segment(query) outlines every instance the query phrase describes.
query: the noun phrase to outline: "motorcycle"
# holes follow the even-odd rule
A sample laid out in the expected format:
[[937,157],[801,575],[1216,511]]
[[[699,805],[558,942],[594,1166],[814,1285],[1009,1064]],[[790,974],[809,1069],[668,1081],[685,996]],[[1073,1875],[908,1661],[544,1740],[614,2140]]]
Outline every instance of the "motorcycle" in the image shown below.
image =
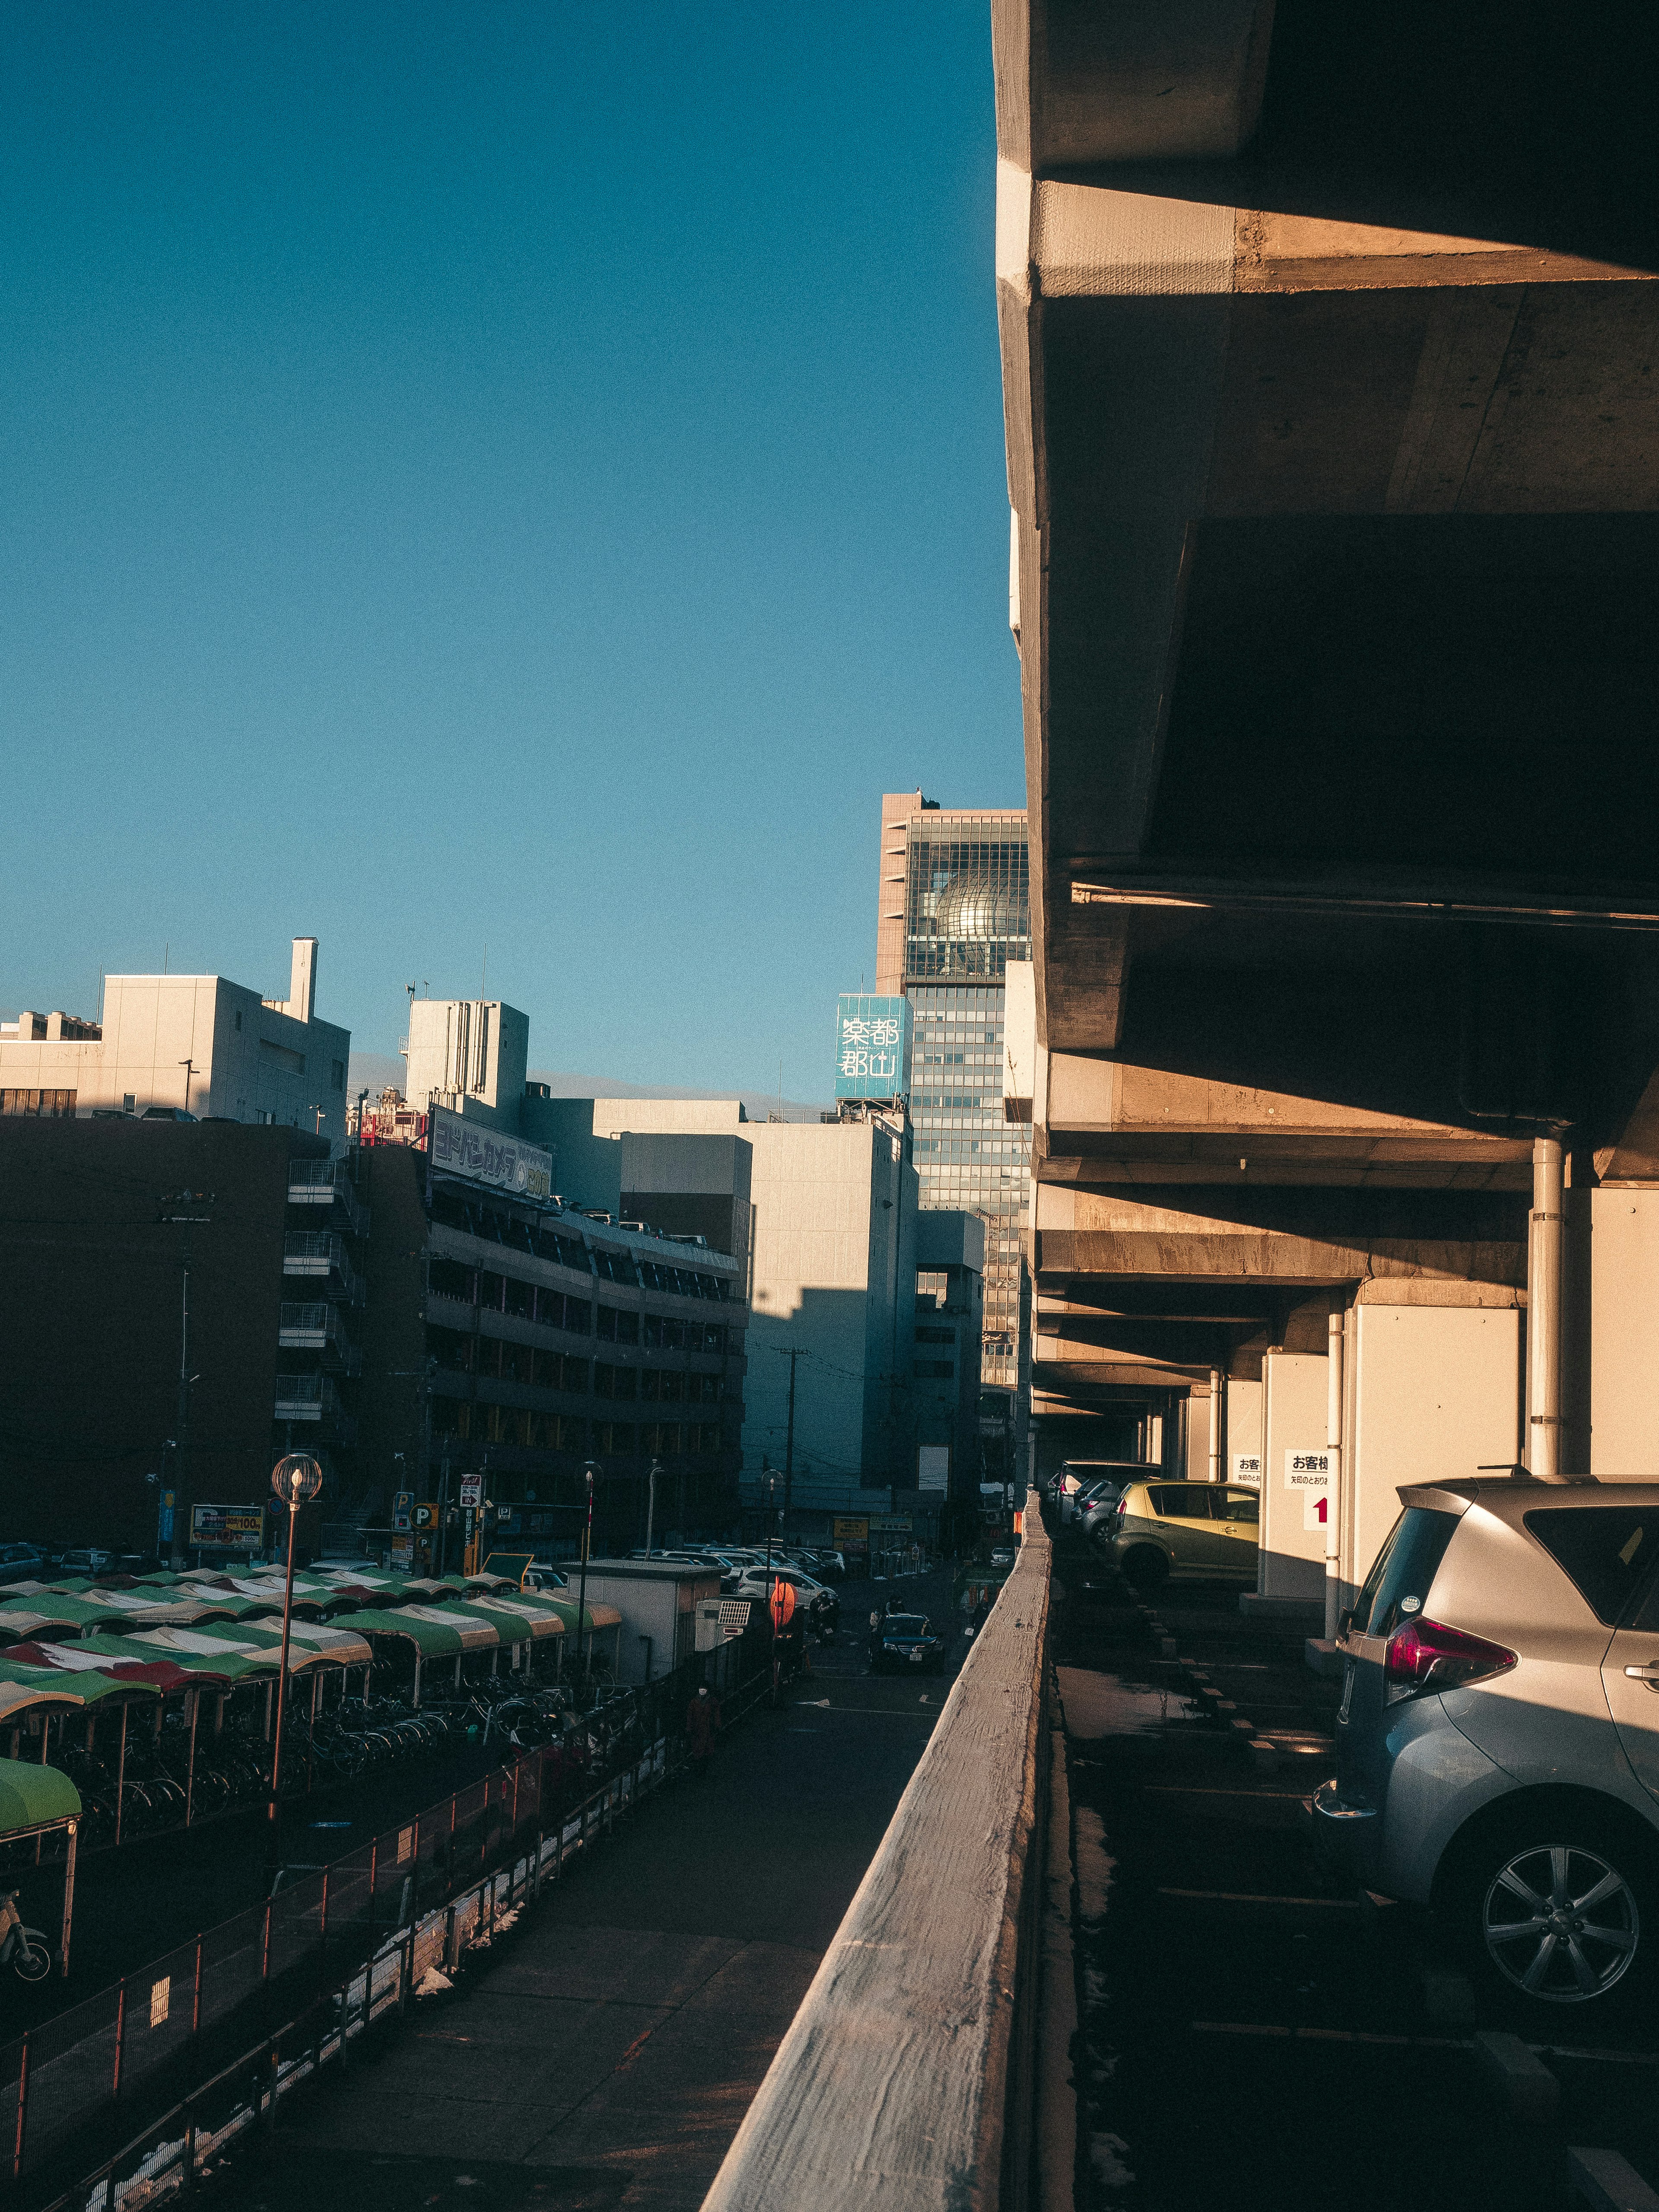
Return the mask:
[[52,1954],[41,1932],[24,1926],[17,1908],[17,1892],[0,1893],[0,1968],[9,1963],[22,1980],[35,1983],[47,1977],[52,1971]]

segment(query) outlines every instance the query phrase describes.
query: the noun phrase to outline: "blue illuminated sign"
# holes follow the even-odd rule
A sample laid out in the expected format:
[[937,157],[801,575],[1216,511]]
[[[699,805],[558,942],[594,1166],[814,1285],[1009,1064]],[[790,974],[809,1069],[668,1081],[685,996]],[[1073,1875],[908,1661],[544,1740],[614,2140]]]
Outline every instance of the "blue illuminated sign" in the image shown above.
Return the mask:
[[836,1042],[836,1098],[890,1099],[908,1093],[911,1043],[911,1006],[908,998],[844,994],[839,998]]

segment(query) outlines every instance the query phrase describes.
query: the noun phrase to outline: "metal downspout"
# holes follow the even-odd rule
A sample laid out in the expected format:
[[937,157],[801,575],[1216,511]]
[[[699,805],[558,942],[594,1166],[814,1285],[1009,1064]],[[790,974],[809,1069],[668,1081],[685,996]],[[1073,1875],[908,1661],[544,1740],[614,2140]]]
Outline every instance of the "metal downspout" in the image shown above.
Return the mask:
[[1528,1431],[1523,1448],[1528,1469],[1539,1481],[1562,1481],[1560,1389],[1563,1281],[1564,1147],[1557,1137],[1537,1137],[1533,1145],[1533,1198],[1528,1236],[1527,1398]]

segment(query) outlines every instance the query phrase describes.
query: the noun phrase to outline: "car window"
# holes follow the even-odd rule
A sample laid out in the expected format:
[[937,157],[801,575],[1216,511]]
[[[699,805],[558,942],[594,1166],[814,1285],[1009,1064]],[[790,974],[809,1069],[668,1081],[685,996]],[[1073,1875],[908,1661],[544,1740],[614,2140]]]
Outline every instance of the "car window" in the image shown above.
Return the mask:
[[1205,1486],[1189,1484],[1159,1484],[1147,1487],[1155,1510],[1160,1516],[1188,1519],[1207,1519],[1212,1517],[1212,1493]]
[[1257,1493],[1246,1490],[1228,1490],[1218,1494],[1215,1501],[1218,1517],[1230,1522],[1257,1523],[1260,1517],[1260,1499]]
[[1603,1623],[1613,1626],[1647,1579],[1659,1555],[1659,1506],[1638,1507],[1606,1505],[1535,1510],[1523,1516],[1524,1526],[1548,1551]]
[[884,1632],[907,1637],[921,1637],[927,1633],[928,1626],[924,1617],[901,1615],[891,1615],[885,1620]]
[[1432,1582],[1458,1522],[1456,1515],[1425,1508],[1408,1508],[1401,1514],[1374,1562],[1353,1610],[1352,1626],[1356,1632],[1377,1636],[1389,1635],[1401,1620],[1423,1612]]

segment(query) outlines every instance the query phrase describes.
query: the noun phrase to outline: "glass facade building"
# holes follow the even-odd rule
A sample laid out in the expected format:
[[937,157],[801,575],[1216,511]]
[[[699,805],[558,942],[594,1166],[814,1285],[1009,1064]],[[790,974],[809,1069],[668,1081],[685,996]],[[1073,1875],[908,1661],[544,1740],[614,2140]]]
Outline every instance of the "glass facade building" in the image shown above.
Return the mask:
[[1018,1383],[1021,1236],[1029,1198],[1030,1127],[1004,1120],[1004,974],[1007,961],[1030,959],[1028,847],[1024,811],[950,812],[926,803],[919,793],[884,799],[878,988],[902,990],[914,1012],[909,1101],[922,1207],[968,1210],[982,1217],[986,1229],[981,1384],[1012,1392]]

